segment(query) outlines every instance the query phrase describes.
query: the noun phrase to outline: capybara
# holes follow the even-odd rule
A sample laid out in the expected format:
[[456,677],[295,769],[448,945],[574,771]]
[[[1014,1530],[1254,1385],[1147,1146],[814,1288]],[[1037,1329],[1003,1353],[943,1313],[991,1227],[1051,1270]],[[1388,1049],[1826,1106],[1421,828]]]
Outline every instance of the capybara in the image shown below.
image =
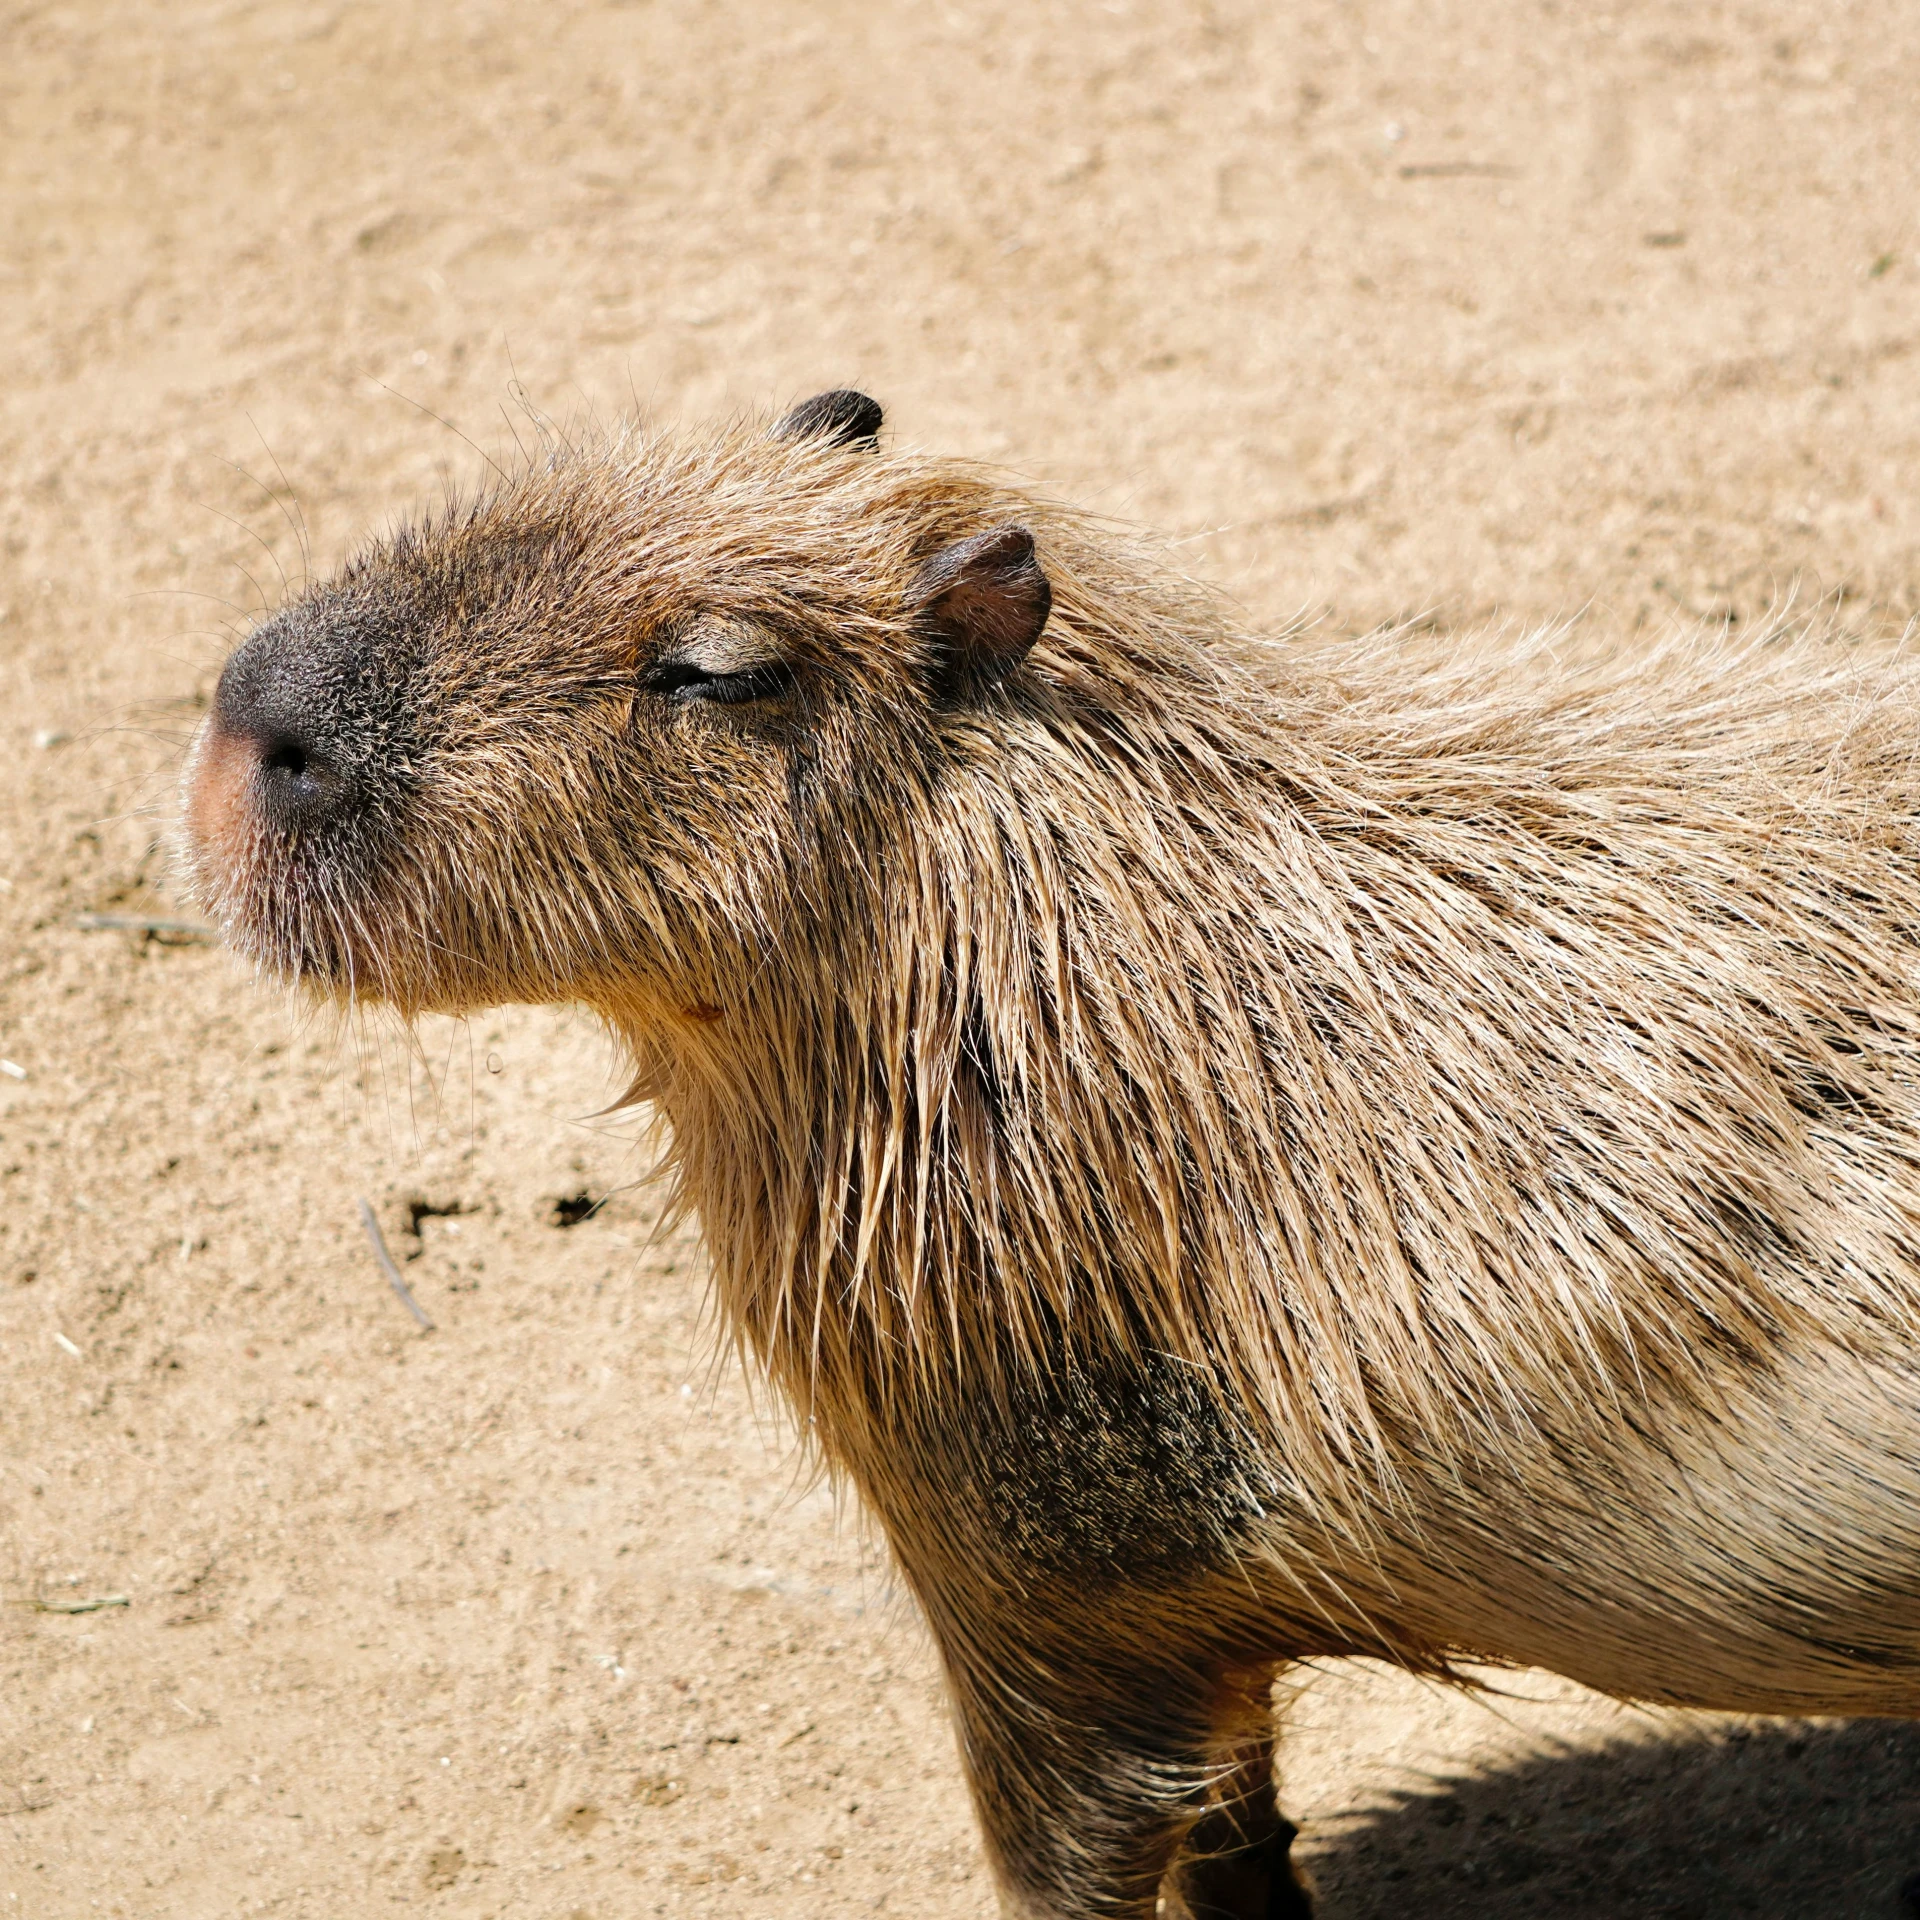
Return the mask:
[[1271,1778],[1270,1683],[1301,1657],[1365,1655],[1442,1677],[1467,1660],[1536,1664],[1618,1697],[1758,1712],[1920,1714],[1920,730],[1915,667],[1787,630],[1558,669],[1499,641],[1453,654],[1254,639],[1135,537],[1033,498],[991,473],[882,446],[873,402],[834,392],[767,423],[564,442],[472,501],[385,540],[260,625],[228,661],[188,773],[185,842],[196,894],[259,967],[321,993],[416,1012],[564,1000],[595,1008],[633,1059],[632,1100],[656,1104],[732,1331],[882,1526],[942,1651],[964,1759],[1007,1911],[1029,1917],[1304,1914]]

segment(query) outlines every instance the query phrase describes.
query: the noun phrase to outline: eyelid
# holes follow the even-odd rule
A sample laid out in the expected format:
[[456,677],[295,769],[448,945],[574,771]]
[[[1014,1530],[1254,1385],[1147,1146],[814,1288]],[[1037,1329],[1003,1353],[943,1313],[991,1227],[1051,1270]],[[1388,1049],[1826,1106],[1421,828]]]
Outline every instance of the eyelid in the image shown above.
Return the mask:
[[697,700],[729,705],[777,697],[791,690],[796,678],[793,668],[783,661],[770,661],[731,673],[709,673],[690,663],[668,660],[657,663],[642,682],[646,690],[685,700]]
[[747,623],[708,617],[696,622],[664,649],[656,666],[686,668],[711,677],[729,676],[787,664],[777,640],[764,629]]
[[796,670],[766,630],[741,622],[710,618],[699,621],[669,644],[644,672],[640,683],[645,690],[682,702],[736,705],[781,697],[792,690],[797,678]]

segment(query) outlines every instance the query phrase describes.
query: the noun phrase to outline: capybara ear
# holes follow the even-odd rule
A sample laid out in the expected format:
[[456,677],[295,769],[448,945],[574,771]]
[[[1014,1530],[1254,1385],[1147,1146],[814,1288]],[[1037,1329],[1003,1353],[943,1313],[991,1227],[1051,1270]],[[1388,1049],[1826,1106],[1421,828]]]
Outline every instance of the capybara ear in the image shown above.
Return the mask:
[[884,416],[881,406],[868,396],[852,390],[833,390],[816,395],[794,407],[775,424],[770,435],[776,440],[819,439],[831,444],[874,449]]
[[947,692],[955,696],[982,691],[1006,677],[1020,664],[1046,625],[1052,602],[1051,585],[1035,554],[1033,537],[1026,527],[1011,524],[962,540],[936,554],[919,570],[908,601],[924,626],[948,644]]

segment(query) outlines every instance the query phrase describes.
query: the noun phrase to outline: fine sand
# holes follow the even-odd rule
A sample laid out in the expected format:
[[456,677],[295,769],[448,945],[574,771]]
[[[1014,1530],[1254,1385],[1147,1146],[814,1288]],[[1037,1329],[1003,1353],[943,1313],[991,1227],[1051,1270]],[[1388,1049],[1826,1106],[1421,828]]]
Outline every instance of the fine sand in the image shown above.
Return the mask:
[[[1331,641],[1387,621],[1577,620],[1601,638],[1827,600],[1847,628],[1896,633],[1920,604],[1919,42],[1901,3],[1575,6],[1567,0],[842,4],[417,4],[0,4],[0,1566],[0,1916],[565,1916],[867,1914],[974,1920],[992,1907],[926,1644],[877,1553],[715,1347],[693,1244],[655,1236],[640,1130],[590,1118],[618,1090],[604,1045],[580,1016],[527,1010],[406,1035],[312,1022],[216,950],[80,919],[180,915],[160,847],[176,760],[232,638],[292,580],[512,450],[530,415],[703,417],[855,383],[882,397],[903,440],[1010,464],[1063,495],[1158,525],[1260,620],[1315,616]],[[1283,1771],[1329,1916],[1887,1916],[1920,1856],[1920,1737],[1898,1726],[1733,1724],[1619,1710],[1536,1675],[1470,1699],[1363,1669],[1325,1670],[1294,1699]],[[416,1332],[360,1233],[365,1195],[436,1331]]]

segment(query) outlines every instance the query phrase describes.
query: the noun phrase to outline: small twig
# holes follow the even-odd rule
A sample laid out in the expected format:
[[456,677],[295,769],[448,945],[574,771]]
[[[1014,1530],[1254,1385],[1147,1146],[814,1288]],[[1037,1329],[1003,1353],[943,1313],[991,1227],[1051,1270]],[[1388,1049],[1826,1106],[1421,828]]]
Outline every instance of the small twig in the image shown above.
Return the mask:
[[83,1599],[69,1600],[36,1599],[32,1604],[37,1612],[67,1615],[78,1615],[109,1608],[130,1606],[129,1597],[120,1593]]
[[434,1323],[420,1306],[407,1285],[387,1246],[375,1213],[370,1204],[363,1198],[359,1203],[363,1226],[375,1255],[393,1290],[423,1331],[434,1331]]
[[184,919],[100,912],[76,914],[72,923],[79,931],[123,931],[196,943],[215,944],[219,937],[217,929],[207,923]]

